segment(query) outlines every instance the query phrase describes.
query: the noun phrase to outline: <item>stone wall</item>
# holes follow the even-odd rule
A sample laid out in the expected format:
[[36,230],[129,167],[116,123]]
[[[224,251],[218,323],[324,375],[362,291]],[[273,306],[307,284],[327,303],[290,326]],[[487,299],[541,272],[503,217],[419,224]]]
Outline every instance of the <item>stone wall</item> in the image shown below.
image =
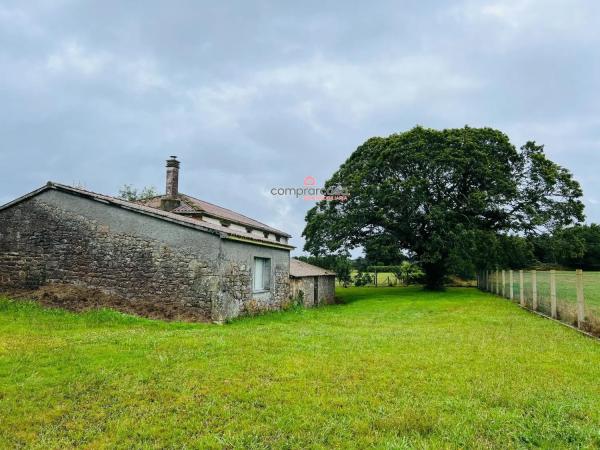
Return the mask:
[[313,277],[303,277],[301,278],[291,278],[290,281],[291,290],[291,294],[293,298],[298,299],[302,296],[303,305],[306,307],[311,307],[315,306],[314,297],[314,290]]
[[319,300],[320,304],[333,304],[335,301],[335,276],[319,276],[318,279],[319,286],[318,288],[319,296]]
[[[49,283],[69,283],[98,289],[132,299],[176,300],[187,307],[192,308],[215,320],[224,320],[243,314],[282,308],[289,297],[289,251],[245,242],[231,241],[221,236],[179,225],[132,211],[57,190],[49,190],[0,212],[0,288],[24,288],[33,289]],[[270,258],[272,262],[271,288],[268,292],[252,293],[252,275],[254,257]]]
[[[96,215],[78,213],[72,208],[73,204],[91,202],[83,199],[65,201],[61,206],[61,192],[33,198],[0,212],[0,286],[6,288],[33,288],[52,283],[67,283],[96,288],[132,299],[138,298],[162,300],[175,298],[186,306],[201,311],[208,317],[210,313],[213,297],[219,288],[219,273],[215,258],[210,257],[214,251],[201,252],[200,248],[207,250],[207,246],[175,246],[168,242],[139,232],[141,227],[158,225],[158,220],[126,211],[119,211],[123,217],[113,211],[100,217]],[[203,240],[214,239],[215,252],[218,245],[218,238],[206,234]],[[99,204],[104,210],[117,209]],[[195,232],[196,239],[204,232]]]
[[317,277],[318,289],[318,298],[315,302],[314,293],[314,283],[315,277],[311,276],[304,277],[294,278],[290,279],[291,295],[297,299],[302,291],[303,303],[305,307],[311,307],[323,304],[332,304],[335,300],[335,276],[321,276]]
[[[213,307],[213,317],[217,320],[224,320],[228,318],[246,314],[255,314],[266,311],[282,309],[289,300],[290,293],[289,286],[289,251],[231,240],[223,242],[223,251],[221,255],[221,262],[223,274],[223,289],[220,297]],[[253,292],[252,287],[253,283],[254,257],[269,258],[271,261],[271,288],[265,292]]]

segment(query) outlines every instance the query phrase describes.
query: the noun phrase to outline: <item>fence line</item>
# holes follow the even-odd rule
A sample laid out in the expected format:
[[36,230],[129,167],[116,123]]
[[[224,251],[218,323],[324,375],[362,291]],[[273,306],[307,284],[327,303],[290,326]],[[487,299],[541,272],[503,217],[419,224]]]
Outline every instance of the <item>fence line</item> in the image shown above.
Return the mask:
[[[586,302],[584,291],[584,274],[582,270],[557,272],[556,270],[543,271],[531,270],[519,270],[517,278],[513,269],[496,269],[479,273],[476,278],[478,288],[498,295],[517,303],[522,307],[529,310],[566,323],[588,333],[600,336],[600,299],[594,297],[591,302]],[[590,290],[597,293],[594,288],[600,290],[600,278],[594,279],[595,274],[589,273],[588,281]],[[599,281],[595,286],[594,281]]]
[[577,324],[578,328],[582,328],[582,326],[585,321],[584,295],[583,288],[583,271],[579,269],[576,271],[577,307]]
[[556,274],[555,270],[550,270],[550,288],[551,310],[551,317],[554,319],[558,318],[557,317],[557,306],[556,301],[557,303],[556,292]]

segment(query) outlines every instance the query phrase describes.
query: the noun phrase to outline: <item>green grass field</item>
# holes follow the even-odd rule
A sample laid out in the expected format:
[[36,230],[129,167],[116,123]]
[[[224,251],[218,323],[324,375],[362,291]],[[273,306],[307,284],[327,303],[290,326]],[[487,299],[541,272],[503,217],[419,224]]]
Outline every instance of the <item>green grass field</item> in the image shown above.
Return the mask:
[[338,290],[344,304],[309,310],[297,310],[238,320],[226,325],[167,323],[136,318],[109,311],[75,314],[57,310],[44,310],[33,304],[0,300],[0,448],[36,447],[45,449],[84,446],[90,448],[370,448],[507,448],[539,446],[549,448],[600,447],[600,343],[560,325],[527,312],[498,297],[472,289],[452,289],[444,293],[423,292],[418,288],[350,288]]
[[[397,287],[401,287],[402,283],[398,281],[394,273],[390,272],[377,272],[377,283],[378,287],[390,287],[388,286]],[[468,287],[466,286],[475,287],[476,285],[476,280],[460,280],[460,284],[457,286]],[[354,269],[351,273],[351,277],[354,279],[358,272]],[[374,285],[374,280],[375,276],[374,272],[369,272],[369,274],[373,279],[373,283],[370,285]],[[338,287],[342,287],[342,283],[336,278]]]
[[[391,284],[393,286],[399,285],[402,283],[399,283],[395,276],[392,272],[378,272],[377,275],[378,286],[387,286]],[[351,273],[351,277],[354,278],[358,272],[354,269]],[[369,272],[369,273],[373,279],[374,284],[374,272]],[[339,281],[338,279],[338,284],[340,284]]]
[[[559,311],[561,306],[565,307],[574,306],[577,300],[576,289],[576,277],[574,269],[573,271],[556,271],[556,287],[557,301],[559,305]],[[584,271],[583,276],[584,296],[586,308],[586,312],[600,319],[600,272],[588,272]],[[541,305],[547,309],[549,308],[550,300],[550,271],[536,271],[537,294]],[[524,294],[527,299],[531,298],[532,294],[532,278],[531,271],[524,271]],[[514,271],[513,280],[513,290],[514,296],[518,299],[520,290],[519,275],[518,271]],[[505,276],[505,290],[507,297],[510,287],[508,270]],[[500,284],[503,285],[499,276]]]

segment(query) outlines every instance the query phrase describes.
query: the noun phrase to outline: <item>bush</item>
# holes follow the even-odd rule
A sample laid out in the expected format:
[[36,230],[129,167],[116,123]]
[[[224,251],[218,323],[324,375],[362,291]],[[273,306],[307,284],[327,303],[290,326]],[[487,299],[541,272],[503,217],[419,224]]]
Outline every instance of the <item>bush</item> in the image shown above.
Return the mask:
[[359,271],[355,277],[354,280],[354,285],[358,287],[363,286],[365,286],[370,284],[374,281],[369,273]]
[[403,261],[400,265],[395,267],[394,274],[400,283],[406,286],[416,283],[420,281],[424,274],[420,267],[416,264],[408,261]]

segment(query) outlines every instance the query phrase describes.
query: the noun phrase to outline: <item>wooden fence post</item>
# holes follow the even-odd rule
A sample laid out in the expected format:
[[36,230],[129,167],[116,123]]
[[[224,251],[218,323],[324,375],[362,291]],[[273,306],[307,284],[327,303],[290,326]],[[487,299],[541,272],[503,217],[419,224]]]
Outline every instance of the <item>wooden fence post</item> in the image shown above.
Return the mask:
[[506,297],[506,272],[503,268],[502,272],[502,276],[501,280],[502,284],[502,290],[501,288],[502,297]]
[[500,293],[500,289],[499,285],[500,279],[499,271],[500,270],[496,269],[495,281],[496,287],[495,292],[498,296]]
[[556,286],[556,271],[554,270],[550,270],[550,288],[551,310],[551,317],[555,319],[557,318],[557,309]]
[[487,276],[486,283],[486,289],[489,293],[491,290],[491,272],[492,271],[488,270],[486,272],[486,278]]
[[520,305],[525,308],[524,286],[524,272],[523,270],[519,270],[519,275],[520,295]]
[[536,270],[532,270],[531,272],[531,276],[532,280],[531,279],[532,285],[532,307],[533,311],[537,311],[538,304],[537,299],[537,275]]
[[509,297],[511,301],[514,299],[514,293],[513,286],[514,280],[513,275],[513,271],[511,268],[509,271]]
[[583,325],[585,318],[584,298],[583,285],[583,271],[580,269],[576,269],[576,279],[577,301],[577,326],[581,329]]

